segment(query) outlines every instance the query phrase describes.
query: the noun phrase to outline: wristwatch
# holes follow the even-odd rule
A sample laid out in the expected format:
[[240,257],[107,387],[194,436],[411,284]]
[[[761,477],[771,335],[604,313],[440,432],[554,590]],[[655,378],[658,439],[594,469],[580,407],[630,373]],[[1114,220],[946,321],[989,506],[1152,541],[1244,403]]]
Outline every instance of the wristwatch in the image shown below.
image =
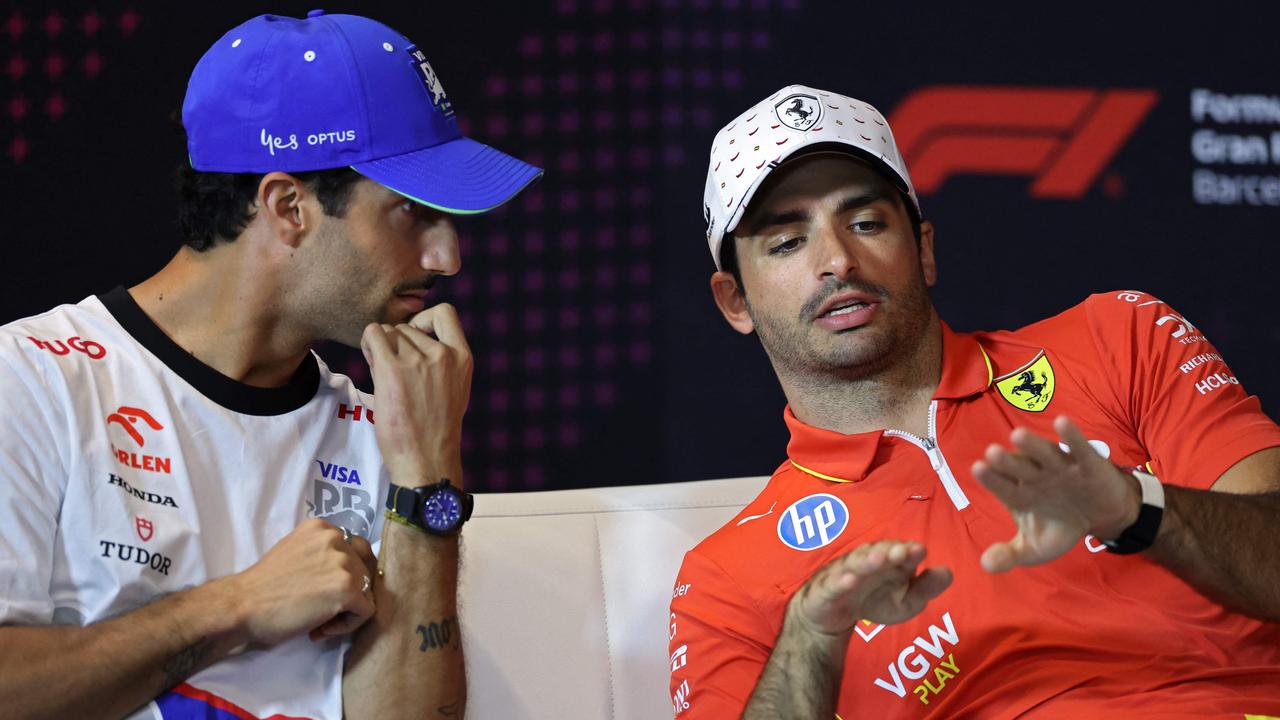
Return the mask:
[[1156,476],[1134,469],[1131,474],[1139,481],[1141,489],[1141,506],[1137,520],[1122,532],[1119,536],[1111,540],[1104,540],[1103,544],[1108,552],[1124,555],[1138,553],[1147,549],[1155,542],[1162,519],[1165,505],[1163,486]]
[[448,478],[437,483],[421,487],[411,488],[390,484],[386,502],[387,518],[410,526],[433,535],[446,536],[457,534],[472,514],[474,503],[473,496],[453,486]]

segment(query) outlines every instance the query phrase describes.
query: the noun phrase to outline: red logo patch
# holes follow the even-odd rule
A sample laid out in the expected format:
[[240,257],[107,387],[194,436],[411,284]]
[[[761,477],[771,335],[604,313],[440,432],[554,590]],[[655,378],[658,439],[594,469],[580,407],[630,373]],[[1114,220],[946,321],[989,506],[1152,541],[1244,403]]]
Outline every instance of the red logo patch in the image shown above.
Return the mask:
[[145,542],[150,540],[154,533],[154,526],[152,522],[138,515],[135,519],[137,535]]
[[153,430],[161,430],[165,428],[145,410],[126,406],[121,406],[118,410],[107,417],[107,424],[115,423],[123,427],[128,434],[138,446],[145,446],[145,439],[135,426],[140,419]]

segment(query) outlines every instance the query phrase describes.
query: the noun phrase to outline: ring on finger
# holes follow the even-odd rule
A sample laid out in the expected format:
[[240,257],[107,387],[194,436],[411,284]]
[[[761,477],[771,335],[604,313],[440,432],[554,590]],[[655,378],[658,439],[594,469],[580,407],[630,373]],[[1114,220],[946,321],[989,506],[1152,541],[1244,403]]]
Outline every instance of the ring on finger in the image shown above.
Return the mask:
[[352,534],[350,530],[346,527],[342,527],[343,539],[346,544],[350,545],[352,542]]

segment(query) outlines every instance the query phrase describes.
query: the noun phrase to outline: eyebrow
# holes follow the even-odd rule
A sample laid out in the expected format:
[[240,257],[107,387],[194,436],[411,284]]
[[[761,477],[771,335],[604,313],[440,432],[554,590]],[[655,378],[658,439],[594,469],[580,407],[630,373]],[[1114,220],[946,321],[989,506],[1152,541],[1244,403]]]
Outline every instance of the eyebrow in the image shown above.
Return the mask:
[[[804,211],[792,210],[762,216],[752,229],[752,234],[758,234],[769,228],[796,223],[802,223],[810,220],[810,213]],[[836,213],[838,215],[882,201],[892,200],[888,193],[876,190],[844,198],[837,206]]]
[[810,213],[804,211],[794,210],[771,214],[763,217],[756,223],[753,229],[753,234],[757,234],[769,228],[790,224],[806,222],[810,219]]
[[874,190],[860,195],[848,197],[841,201],[837,207],[836,214],[843,214],[849,211],[870,205],[880,201],[891,201],[892,199],[890,195],[882,191]]

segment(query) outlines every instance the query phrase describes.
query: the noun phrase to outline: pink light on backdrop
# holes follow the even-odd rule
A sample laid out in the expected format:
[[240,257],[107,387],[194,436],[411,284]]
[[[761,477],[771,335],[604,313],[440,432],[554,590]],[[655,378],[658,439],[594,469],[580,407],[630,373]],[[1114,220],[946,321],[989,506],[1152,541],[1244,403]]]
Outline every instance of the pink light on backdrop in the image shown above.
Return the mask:
[[120,43],[132,39],[142,23],[142,16],[131,8],[122,9],[111,8],[102,12],[94,8],[68,14],[55,9],[40,14],[14,9],[0,24],[0,54],[9,56],[3,62],[3,72],[10,80],[7,100],[0,118],[7,121],[0,128],[4,139],[2,156],[18,167],[40,152],[40,148],[55,143],[60,121],[77,109],[74,100],[86,82],[98,79],[108,66],[107,54],[119,49]]

